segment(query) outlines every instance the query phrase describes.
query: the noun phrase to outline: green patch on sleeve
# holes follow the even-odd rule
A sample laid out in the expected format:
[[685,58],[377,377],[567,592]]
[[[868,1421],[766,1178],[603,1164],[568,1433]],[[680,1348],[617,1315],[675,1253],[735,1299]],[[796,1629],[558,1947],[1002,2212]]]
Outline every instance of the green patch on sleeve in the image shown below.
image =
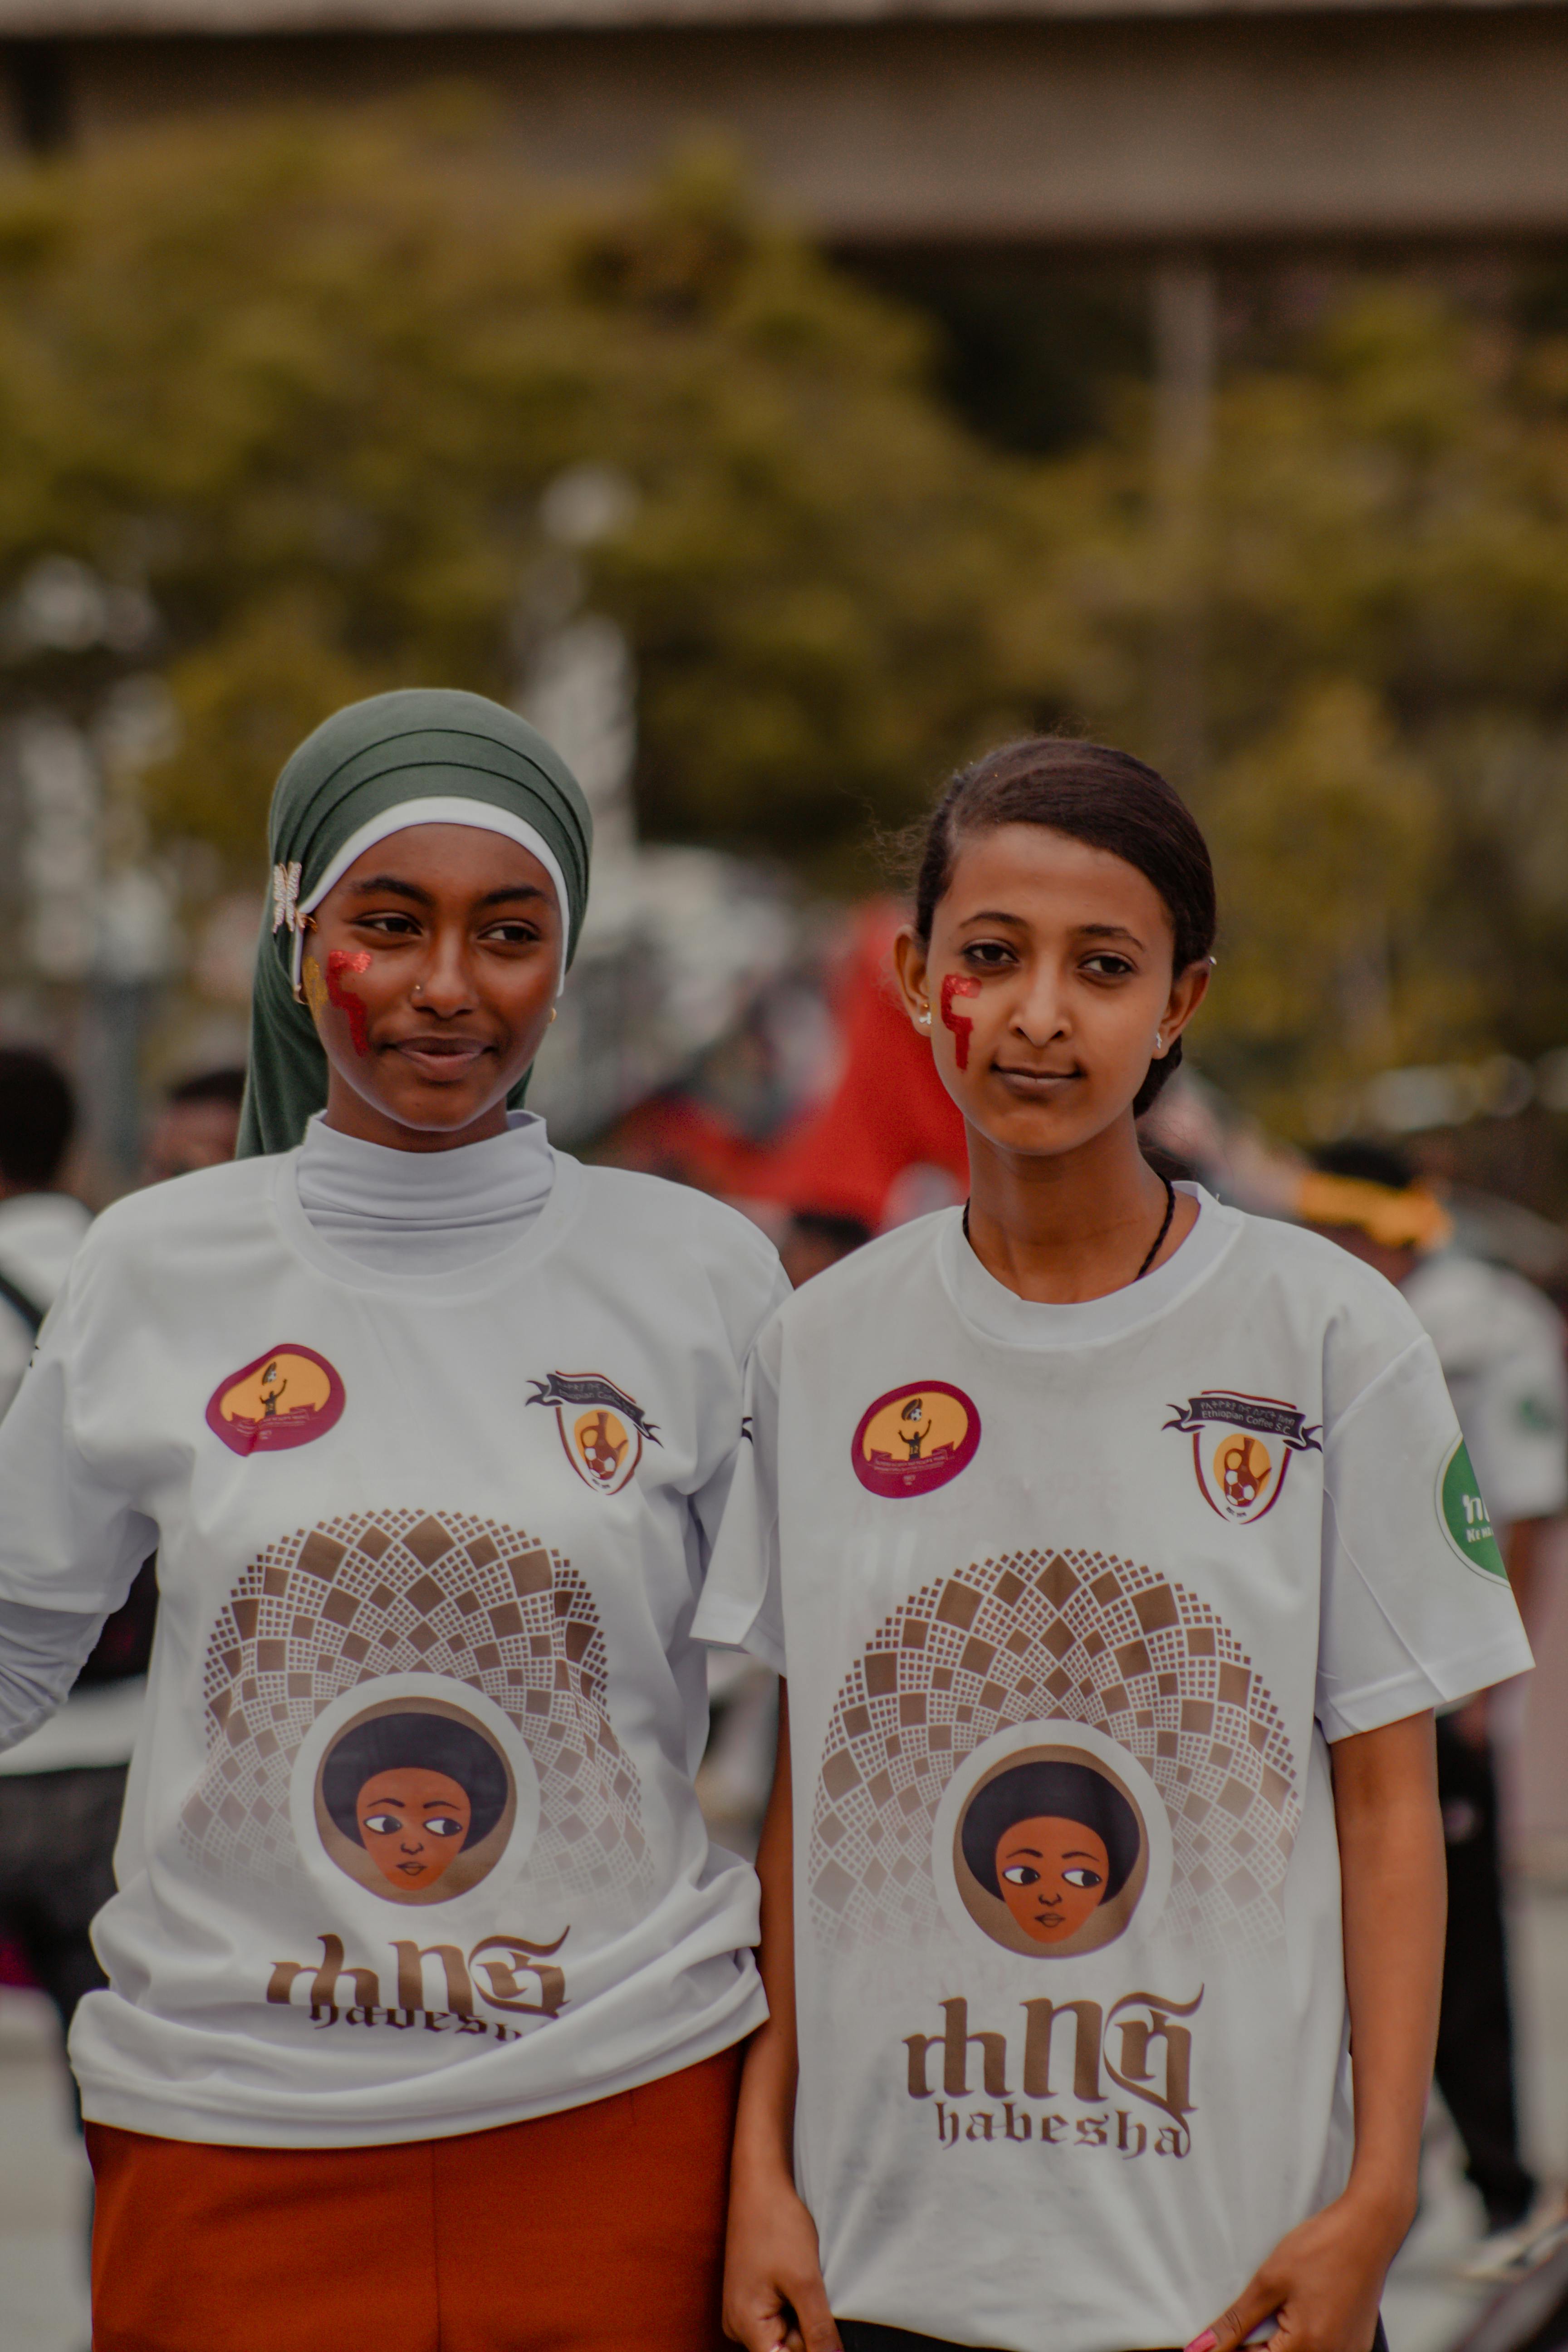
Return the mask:
[[1507,1580],[1507,1570],[1465,1444],[1461,1438],[1447,1457],[1439,1476],[1437,1498],[1439,1521],[1449,1544],[1462,1561],[1477,1572]]

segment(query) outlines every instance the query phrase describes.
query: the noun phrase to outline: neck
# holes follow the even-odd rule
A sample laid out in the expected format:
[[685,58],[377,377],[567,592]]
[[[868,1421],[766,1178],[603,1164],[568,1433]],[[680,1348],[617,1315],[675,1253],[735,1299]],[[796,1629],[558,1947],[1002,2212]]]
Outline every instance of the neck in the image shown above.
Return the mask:
[[504,1097],[468,1124],[452,1129],[415,1129],[397,1121],[344,1085],[334,1069],[331,1074],[323,1123],[334,1130],[388,1149],[420,1153],[447,1151],[507,1132],[507,1107]]
[[[970,1126],[970,1244],[988,1272],[1019,1297],[1037,1303],[1069,1304],[1102,1297],[1132,1282],[1158,1233],[1167,1207],[1166,1186],[1142,1158],[1130,1109],[1121,1119],[1072,1151],[1050,1156],[1008,1152]],[[1153,1264],[1163,1264],[1190,1231],[1197,1214],[1194,1202],[1183,1195]]]

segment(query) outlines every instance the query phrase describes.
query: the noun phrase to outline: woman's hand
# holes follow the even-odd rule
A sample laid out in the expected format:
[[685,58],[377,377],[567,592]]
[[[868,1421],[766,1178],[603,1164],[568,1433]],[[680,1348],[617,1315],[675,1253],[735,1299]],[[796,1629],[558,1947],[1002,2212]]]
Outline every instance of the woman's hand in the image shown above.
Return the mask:
[[1193,2341],[1186,2352],[1236,2352],[1252,2330],[1271,2318],[1278,2324],[1272,2342],[1278,2352],[1371,2352],[1385,2273],[1412,2217],[1349,2191],[1282,2238],[1227,2310]]
[[776,2173],[752,2183],[732,2180],[726,2257],[723,2320],[726,2336],[750,2352],[842,2352],[820,2270],[817,2233],[809,2212],[786,2175]]

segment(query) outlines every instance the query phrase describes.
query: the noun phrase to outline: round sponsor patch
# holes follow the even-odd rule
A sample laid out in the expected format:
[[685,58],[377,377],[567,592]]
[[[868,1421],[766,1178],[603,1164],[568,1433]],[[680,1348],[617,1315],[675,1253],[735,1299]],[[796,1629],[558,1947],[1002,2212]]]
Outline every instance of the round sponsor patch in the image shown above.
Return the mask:
[[1447,1457],[1439,1475],[1437,1496],[1439,1522],[1449,1543],[1461,1560],[1478,1573],[1507,1580],[1507,1571],[1465,1443],[1460,1439]]
[[304,1346],[286,1342],[222,1381],[206,1405],[205,1423],[226,1445],[241,1455],[288,1449],[311,1442],[333,1428],[344,1411],[345,1392],[340,1375],[324,1357]]
[[860,1418],[852,1444],[852,1467],[859,1482],[871,1493],[891,1498],[906,1498],[929,1492],[957,1476],[974,1456],[980,1444],[981,1422],[975,1403],[960,1390],[943,1381],[910,1382],[878,1398]]

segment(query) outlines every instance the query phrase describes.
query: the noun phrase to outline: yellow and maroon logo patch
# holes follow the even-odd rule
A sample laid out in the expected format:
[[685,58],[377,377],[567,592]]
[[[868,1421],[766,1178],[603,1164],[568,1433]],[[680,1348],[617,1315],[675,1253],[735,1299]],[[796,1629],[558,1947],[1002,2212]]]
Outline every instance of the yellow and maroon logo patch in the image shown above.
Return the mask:
[[1248,1523],[1265,1517],[1279,1500],[1292,1453],[1321,1450],[1321,1427],[1307,1427],[1303,1412],[1286,1402],[1220,1391],[1205,1391],[1169,1409],[1173,1416],[1163,1427],[1193,1435],[1194,1470],[1200,1493],[1216,1515],[1233,1523]]
[[931,1491],[957,1476],[974,1456],[980,1442],[982,1423],[975,1403],[958,1388],[939,1381],[907,1384],[877,1399],[861,1417],[852,1443],[851,1462],[857,1478],[870,1493],[891,1498],[907,1498]]
[[293,1448],[327,1434],[341,1417],[346,1402],[343,1382],[325,1357],[302,1345],[289,1343],[271,1349],[218,1384],[205,1412],[207,1425],[231,1450],[242,1455]]
[[527,1402],[554,1408],[562,1444],[575,1473],[592,1488],[605,1495],[619,1492],[632,1478],[642,1458],[645,1443],[659,1444],[657,1431],[635,1399],[604,1376],[594,1373],[569,1374],[557,1371],[533,1382],[535,1392]]

